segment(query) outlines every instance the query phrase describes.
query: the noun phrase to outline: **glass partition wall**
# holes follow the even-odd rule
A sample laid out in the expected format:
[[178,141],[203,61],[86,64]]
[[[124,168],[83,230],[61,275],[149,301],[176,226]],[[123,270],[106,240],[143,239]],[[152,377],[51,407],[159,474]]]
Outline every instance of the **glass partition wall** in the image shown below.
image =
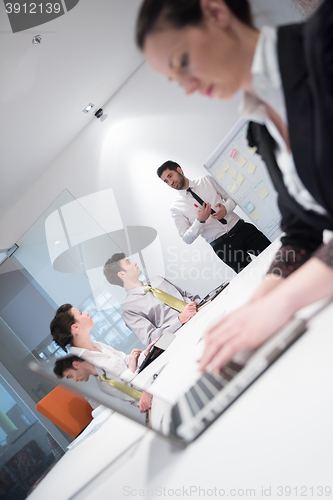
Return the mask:
[[[122,252],[133,257],[145,272],[143,249],[152,245],[156,237],[156,231],[150,228],[123,227],[114,202],[112,206],[112,191],[98,198],[98,194],[76,200],[66,189],[16,243],[18,248],[0,267],[0,375],[2,366],[22,389],[21,404],[14,403],[16,397],[4,380],[0,382],[0,460],[2,449],[6,448],[6,464],[11,457],[12,436],[19,433],[17,421],[24,426],[39,428],[44,440],[40,448],[46,454],[46,434],[55,436],[54,425],[46,423],[49,433],[38,421],[38,412],[29,417],[22,409],[25,396],[36,403],[54,388],[51,382],[41,379],[28,368],[29,361],[36,360],[42,363],[53,363],[56,358],[67,354],[53,342],[49,329],[49,324],[59,306],[64,303],[69,303],[83,311],[87,311],[95,324],[91,333],[92,339],[101,341],[127,353],[135,347],[144,348],[139,340],[127,327],[121,317],[121,306],[126,296],[124,289],[109,284],[103,274],[103,264],[115,253]],[[112,221],[112,230],[107,233],[89,212],[89,207],[96,211],[96,205],[106,200],[107,218]],[[9,416],[16,404],[15,420]],[[17,453],[17,444],[12,450],[12,457]],[[0,464],[0,475],[3,468]]]
[[52,436],[2,376],[0,376],[0,499],[8,499],[24,500],[33,486],[64,453],[60,446]]

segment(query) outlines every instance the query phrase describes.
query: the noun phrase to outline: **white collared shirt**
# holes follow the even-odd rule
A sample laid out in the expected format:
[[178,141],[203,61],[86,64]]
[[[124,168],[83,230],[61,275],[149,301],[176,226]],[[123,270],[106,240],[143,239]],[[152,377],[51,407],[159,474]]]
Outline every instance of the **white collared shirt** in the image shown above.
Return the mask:
[[241,105],[241,115],[248,119],[265,125],[277,144],[276,157],[277,163],[281,171],[284,183],[290,195],[302,206],[307,210],[313,210],[321,214],[326,214],[326,210],[319,204],[315,200],[310,193],[305,187],[298,175],[292,154],[288,149],[286,144],[278,129],[268,116],[264,102],[266,103],[280,116],[284,123],[288,124],[285,102],[278,62],[277,49],[277,33],[276,28],[265,26],[260,32],[251,69],[253,89],[258,97],[247,92],[243,93],[243,101]]
[[[70,346],[69,349],[70,354],[78,356],[91,363],[96,367],[100,368],[108,372],[111,379],[113,374],[113,376],[120,378],[126,382],[131,382],[136,375],[128,368],[129,360],[129,355],[123,352],[115,350],[113,347],[97,341],[92,341],[93,345],[100,351],[90,351],[86,349]],[[138,367],[142,363],[145,356],[141,352],[138,362]]]
[[197,220],[198,211],[201,207],[191,194],[185,190],[178,191],[178,196],[171,205],[171,213],[179,233],[185,243],[190,244],[199,236],[202,236],[209,244],[227,232],[238,222],[239,218],[233,211],[236,206],[235,202],[212,176],[208,175],[193,181],[189,180],[189,187],[206,203],[210,203],[212,208],[217,212],[218,208],[214,206],[219,203],[223,204],[228,212],[224,218],[228,221],[225,225],[210,217],[203,224]]

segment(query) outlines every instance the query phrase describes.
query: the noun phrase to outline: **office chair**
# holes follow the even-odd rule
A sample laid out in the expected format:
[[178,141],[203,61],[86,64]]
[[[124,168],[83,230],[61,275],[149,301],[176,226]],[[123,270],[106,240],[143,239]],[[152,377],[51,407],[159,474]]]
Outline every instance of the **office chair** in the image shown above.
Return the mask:
[[82,397],[59,385],[36,404],[36,409],[69,435],[74,438],[91,422],[92,418],[91,414],[92,408],[90,404]]

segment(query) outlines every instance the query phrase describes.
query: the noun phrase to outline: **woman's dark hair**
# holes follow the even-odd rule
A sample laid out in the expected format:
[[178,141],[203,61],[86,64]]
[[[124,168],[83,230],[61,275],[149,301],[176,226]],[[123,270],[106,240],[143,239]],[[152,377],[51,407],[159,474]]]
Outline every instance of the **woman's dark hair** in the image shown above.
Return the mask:
[[56,361],[53,370],[54,374],[59,378],[63,378],[64,376],[64,371],[68,369],[73,369],[73,362],[76,361],[80,362],[80,363],[85,361],[85,360],[79,357],[74,355],[70,355],[59,359]]
[[59,307],[53,319],[50,324],[50,328],[51,334],[54,340],[57,344],[59,346],[67,352],[66,345],[72,345],[73,335],[71,330],[71,326],[75,323],[75,319],[71,311],[73,306],[70,304],[64,304]]
[[[203,15],[200,4],[200,0],[144,0],[139,12],[136,25],[136,42],[139,48],[143,51],[146,37],[158,29],[158,24],[161,26],[166,25],[178,29],[182,28],[188,25],[199,25],[203,19]],[[249,26],[253,26],[249,0],[223,0],[232,13],[243,23]]]

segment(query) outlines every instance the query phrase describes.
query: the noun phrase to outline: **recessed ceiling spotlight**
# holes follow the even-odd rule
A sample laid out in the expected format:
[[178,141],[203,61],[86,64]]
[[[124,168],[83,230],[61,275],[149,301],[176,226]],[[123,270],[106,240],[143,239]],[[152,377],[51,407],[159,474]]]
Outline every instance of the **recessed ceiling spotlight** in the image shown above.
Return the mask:
[[42,38],[40,35],[35,36],[32,40],[32,43],[36,45],[37,45],[41,44]]
[[82,112],[87,113],[95,106],[93,103],[89,103],[83,110]]

